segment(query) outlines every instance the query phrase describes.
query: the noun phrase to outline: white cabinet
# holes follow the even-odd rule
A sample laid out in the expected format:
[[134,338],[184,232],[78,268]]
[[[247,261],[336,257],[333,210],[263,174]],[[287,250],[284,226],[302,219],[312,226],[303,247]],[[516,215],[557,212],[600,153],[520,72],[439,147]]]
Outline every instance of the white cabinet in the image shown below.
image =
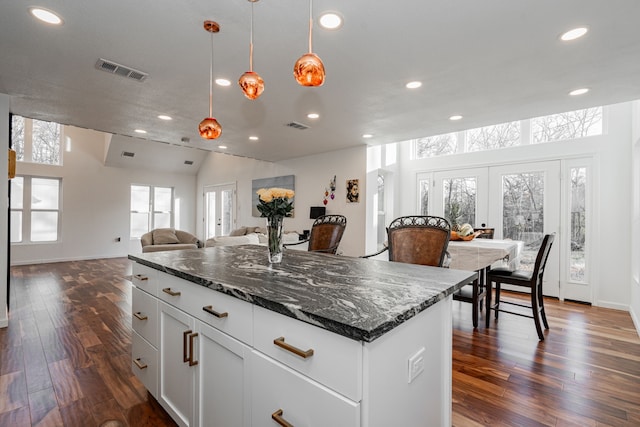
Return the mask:
[[184,312],[164,302],[160,302],[159,309],[160,339],[159,349],[160,359],[159,384],[159,402],[179,425],[187,427],[195,425],[193,421],[195,389],[195,368],[194,347],[197,334],[194,330],[195,323],[193,318]]
[[133,355],[132,370],[178,424],[183,427],[316,426],[374,427],[432,425],[451,425],[451,363],[452,353],[451,296],[438,302],[371,342],[360,342],[173,276],[143,269],[148,275],[134,278],[133,307]]
[[203,427],[251,427],[251,405],[250,374],[249,363],[251,350],[248,346],[210,326],[200,321],[196,321],[198,335],[196,343],[198,358],[196,385],[198,398],[195,399],[197,419],[196,425]]
[[274,421],[283,426],[291,425],[296,426],[316,427],[337,426],[360,426],[360,405],[278,362],[254,350],[252,359],[253,411],[253,426],[275,426]]

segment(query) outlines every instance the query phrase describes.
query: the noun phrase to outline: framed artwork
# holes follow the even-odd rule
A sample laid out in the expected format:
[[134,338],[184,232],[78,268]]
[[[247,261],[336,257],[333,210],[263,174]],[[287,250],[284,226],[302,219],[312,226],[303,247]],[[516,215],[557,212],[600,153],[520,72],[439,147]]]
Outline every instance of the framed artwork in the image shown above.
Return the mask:
[[[269,188],[280,188],[289,189],[295,191],[295,175],[289,175],[285,176],[259,179],[252,180],[252,217],[260,217],[260,213],[257,208],[259,201],[257,191],[262,188],[268,189]],[[295,206],[292,212],[292,217],[295,216]]]
[[346,181],[346,187],[347,191],[346,195],[347,203],[359,203],[359,179],[351,179]]

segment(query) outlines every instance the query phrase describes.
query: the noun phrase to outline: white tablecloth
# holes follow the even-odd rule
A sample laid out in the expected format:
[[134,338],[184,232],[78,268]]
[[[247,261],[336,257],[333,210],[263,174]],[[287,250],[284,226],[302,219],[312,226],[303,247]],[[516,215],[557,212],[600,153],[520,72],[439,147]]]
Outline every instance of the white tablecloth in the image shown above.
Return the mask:
[[448,251],[451,256],[450,268],[455,269],[475,271],[485,268],[495,263],[501,265],[504,259],[504,265],[514,270],[518,267],[520,254],[525,242],[510,240],[484,239],[477,238],[470,241],[453,241],[449,242]]

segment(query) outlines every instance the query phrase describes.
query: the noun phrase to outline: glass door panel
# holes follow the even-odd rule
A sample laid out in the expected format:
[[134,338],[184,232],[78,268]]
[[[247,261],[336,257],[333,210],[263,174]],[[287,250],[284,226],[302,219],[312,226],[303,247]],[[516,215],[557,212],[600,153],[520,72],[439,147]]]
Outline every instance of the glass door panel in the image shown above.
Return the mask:
[[231,232],[235,225],[236,184],[230,184],[205,187],[204,196],[204,219],[205,239],[217,236],[222,236],[227,235]]
[[441,215],[450,221],[453,227],[467,223],[477,228],[487,223],[488,201],[487,192],[488,168],[477,168],[433,173],[435,186],[432,199],[433,215]]

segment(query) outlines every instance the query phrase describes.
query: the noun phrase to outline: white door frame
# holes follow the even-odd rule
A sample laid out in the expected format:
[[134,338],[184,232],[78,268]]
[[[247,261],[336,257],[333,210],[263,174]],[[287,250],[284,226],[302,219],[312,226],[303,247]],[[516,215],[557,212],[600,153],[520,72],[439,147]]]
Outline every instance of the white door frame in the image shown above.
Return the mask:
[[[205,240],[211,237],[223,235],[223,228],[222,219],[223,213],[221,210],[223,205],[222,200],[222,194],[227,191],[232,191],[232,205],[229,214],[231,215],[230,222],[230,230],[236,228],[237,186],[234,182],[232,183],[204,186],[203,193],[203,228]],[[213,224],[209,222],[210,212],[209,199],[208,194],[212,192],[215,199],[213,217]]]

